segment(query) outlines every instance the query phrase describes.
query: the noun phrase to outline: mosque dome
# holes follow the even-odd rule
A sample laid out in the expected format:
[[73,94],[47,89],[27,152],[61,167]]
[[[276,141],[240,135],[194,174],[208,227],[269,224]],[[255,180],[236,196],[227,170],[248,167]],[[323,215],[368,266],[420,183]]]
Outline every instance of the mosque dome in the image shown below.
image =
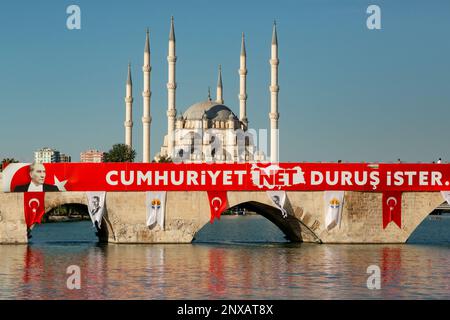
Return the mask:
[[238,120],[237,116],[226,106],[222,104],[218,103],[214,101],[207,100],[202,102],[196,103],[191,106],[185,111],[183,115],[184,119],[189,120],[200,120],[205,119],[204,114],[206,117],[209,120],[228,121],[231,117],[236,120]]

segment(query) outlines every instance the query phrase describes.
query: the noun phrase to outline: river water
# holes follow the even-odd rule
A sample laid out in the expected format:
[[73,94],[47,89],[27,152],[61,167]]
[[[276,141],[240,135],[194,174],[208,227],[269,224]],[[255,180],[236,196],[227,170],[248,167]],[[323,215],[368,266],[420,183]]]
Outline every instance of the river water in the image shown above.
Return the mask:
[[[193,244],[177,245],[99,245],[89,222],[78,222],[45,224],[35,227],[30,245],[0,245],[0,299],[342,299],[450,299],[449,267],[450,263],[450,216],[428,217],[414,233],[407,245],[339,245],[293,244],[287,242],[280,231],[267,220],[259,216],[224,216],[220,221],[201,230]],[[81,273],[81,290],[71,290],[67,289],[67,268],[72,265],[79,266]],[[379,266],[381,273],[381,290],[369,290],[366,283],[369,276],[366,269],[371,265]]]

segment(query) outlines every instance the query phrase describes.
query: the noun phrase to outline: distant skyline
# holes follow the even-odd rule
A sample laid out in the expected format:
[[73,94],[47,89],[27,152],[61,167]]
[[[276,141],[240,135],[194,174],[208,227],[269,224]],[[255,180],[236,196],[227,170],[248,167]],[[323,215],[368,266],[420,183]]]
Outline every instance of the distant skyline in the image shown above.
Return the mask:
[[[277,20],[280,63],[279,69],[280,161],[394,161],[398,158],[410,162],[442,159],[450,162],[448,135],[450,115],[450,1],[386,1],[332,0],[228,1],[64,1],[52,0],[40,2],[18,0],[2,3],[0,13],[0,158],[13,157],[24,162],[32,162],[35,149],[51,147],[71,156],[73,161],[79,161],[80,152],[90,149],[107,150],[114,144],[124,142],[125,88],[128,61],[132,64],[133,88],[133,145],[137,152],[137,162],[142,160],[142,64],[146,27],[150,29],[151,64],[151,113],[153,119],[151,129],[151,157],[158,152],[167,129],[166,111],[167,107],[167,51],[170,17],[174,15],[177,44],[177,110],[182,113],[191,105],[207,98],[208,86],[215,92],[218,64],[222,65],[225,104],[238,114],[239,57],[242,31],[246,36],[248,79],[248,100],[247,109],[251,129],[269,129],[270,44],[273,19]],[[82,30],[67,30],[66,25],[66,8],[73,3],[81,7]],[[382,30],[368,30],[366,26],[367,8],[371,3],[380,6],[382,14]]]

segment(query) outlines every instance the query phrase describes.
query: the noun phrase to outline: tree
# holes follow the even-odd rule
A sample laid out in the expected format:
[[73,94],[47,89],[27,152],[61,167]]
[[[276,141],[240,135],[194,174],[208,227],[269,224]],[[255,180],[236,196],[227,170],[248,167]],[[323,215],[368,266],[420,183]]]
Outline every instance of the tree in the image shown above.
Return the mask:
[[110,150],[104,155],[104,162],[134,162],[134,160],[136,156],[136,151],[134,150],[130,147],[125,144],[114,144]]
[[4,158],[1,162],[0,169],[0,173],[8,164],[13,163],[18,163],[18,161],[16,159],[12,158]]

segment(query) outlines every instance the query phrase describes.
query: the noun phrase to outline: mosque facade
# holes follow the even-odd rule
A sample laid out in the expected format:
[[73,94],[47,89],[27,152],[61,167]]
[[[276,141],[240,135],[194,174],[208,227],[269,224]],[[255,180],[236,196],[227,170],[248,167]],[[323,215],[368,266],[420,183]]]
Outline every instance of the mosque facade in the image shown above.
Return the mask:
[[[158,152],[152,159],[150,155],[151,117],[151,92],[150,88],[151,60],[149,32],[147,31],[144,50],[143,77],[143,113],[142,117],[143,133],[143,162],[159,161],[163,158],[169,158],[174,161],[193,162],[250,162],[265,161],[278,162],[278,94],[279,90],[278,81],[278,44],[276,24],[274,23],[272,35],[270,64],[271,70],[271,76],[269,89],[271,98],[269,118],[270,126],[270,156],[259,150],[256,145],[256,132],[248,128],[249,122],[247,115],[247,57],[244,34],[242,34],[241,42],[239,76],[239,91],[238,96],[239,110],[238,114],[225,104],[223,97],[223,86],[221,65],[219,68],[215,100],[209,91],[207,99],[189,106],[184,113],[177,113],[176,92],[177,88],[176,75],[176,43],[174,21],[172,16],[170,27],[167,59],[168,65],[167,100],[167,133]],[[131,69],[129,64],[126,86],[125,107],[125,144],[132,147],[132,137],[133,127],[132,110],[134,101],[132,88]]]

